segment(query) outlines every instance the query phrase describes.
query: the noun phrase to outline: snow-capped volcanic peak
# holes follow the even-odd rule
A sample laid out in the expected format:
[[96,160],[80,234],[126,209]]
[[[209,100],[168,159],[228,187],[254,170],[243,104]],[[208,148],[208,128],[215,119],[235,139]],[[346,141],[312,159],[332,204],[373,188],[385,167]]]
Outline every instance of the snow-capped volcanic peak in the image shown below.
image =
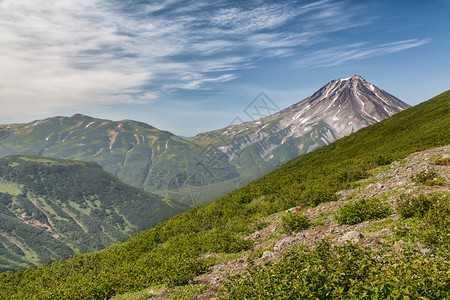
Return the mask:
[[200,139],[214,140],[218,135],[227,138],[223,141],[232,140],[229,144],[225,143],[220,145],[219,149],[232,161],[238,161],[244,157],[261,158],[261,165],[268,163],[275,166],[334,141],[367,126],[382,120],[409,107],[406,103],[385,92],[358,75],[354,75],[348,78],[334,80],[326,84],[311,96],[273,115],[257,120],[241,124],[238,131],[232,126],[217,132],[211,132],[199,135]]
[[339,79],[340,81],[355,80],[360,80],[365,81],[364,78],[363,78],[360,76],[355,74],[355,75],[352,76],[344,79]]
[[[409,107],[406,103],[378,88],[358,75],[354,75],[344,79],[339,79],[331,81],[311,96],[288,108],[281,112],[285,117],[282,122],[284,126],[302,127],[308,125],[313,125],[320,121],[324,122],[336,131],[336,135],[341,137],[351,133],[361,128],[387,118],[400,111]],[[296,134],[302,134],[301,130]]]

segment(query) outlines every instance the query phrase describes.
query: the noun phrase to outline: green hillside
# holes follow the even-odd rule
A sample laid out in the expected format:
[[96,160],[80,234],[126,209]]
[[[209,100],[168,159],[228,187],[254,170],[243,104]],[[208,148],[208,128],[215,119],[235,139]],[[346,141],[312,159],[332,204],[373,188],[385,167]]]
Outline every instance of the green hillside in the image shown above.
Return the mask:
[[61,258],[66,258],[73,254],[99,250],[117,241],[123,241],[140,231],[147,229],[179,212],[169,206],[159,197],[122,183],[95,163],[27,156],[8,156],[0,160],[0,271],[27,267]]
[[[67,260],[20,272],[8,272],[0,274],[0,294],[3,299],[104,299],[119,294],[151,288],[163,284],[174,286],[191,283],[194,277],[205,272],[217,260],[206,254],[221,253],[218,259],[223,259],[250,248],[254,241],[241,238],[267,225],[260,222],[262,218],[298,205],[313,206],[336,199],[336,192],[349,186],[352,182],[373,176],[367,172],[377,166],[384,165],[417,151],[450,144],[450,90],[428,101],[397,114],[390,118],[289,162],[278,169],[247,185],[207,205],[195,208],[174,217],[128,240],[98,252],[75,256]],[[330,282],[329,286],[347,286],[360,281],[367,285],[367,293],[359,296],[366,299],[389,298],[395,299],[425,298],[444,299],[449,296],[448,280],[413,282],[403,290],[387,290],[382,287],[392,282],[402,282],[405,278],[433,278],[433,274],[447,276],[449,257],[444,253],[437,256],[429,256],[427,260],[409,260],[405,258],[379,265],[372,265],[367,252],[349,247],[331,249],[325,244],[311,252],[311,261],[307,260],[308,255],[301,252],[290,256],[296,263],[289,264],[289,256],[279,269],[271,269],[271,277],[286,281],[272,286],[253,281],[237,280],[223,296],[233,298],[242,296],[242,290],[254,291],[259,286],[269,289],[289,290],[289,277],[283,277],[283,272],[294,274],[296,279],[306,275],[304,283],[307,288],[318,288],[314,296],[318,299],[330,299],[325,283]],[[370,277],[368,270],[384,270],[389,276]],[[386,267],[405,266],[405,272],[386,271]],[[353,296],[343,289],[340,297],[346,299]],[[346,264],[344,269],[334,268],[340,260]],[[406,271],[411,264],[415,267],[413,276]],[[351,257],[367,263],[358,265]],[[448,219],[443,206],[442,220]],[[330,279],[320,281],[323,273]],[[435,224],[447,224],[436,219]],[[443,234],[448,233],[448,228],[443,228]],[[354,274],[349,277],[340,274]]]
[[102,166],[104,170],[113,174],[126,183],[137,187],[141,187],[148,191],[167,190],[169,182],[177,176],[185,174],[195,175],[201,185],[224,181],[239,176],[234,166],[219,161],[212,166],[211,157],[217,157],[218,150],[209,149],[206,153],[204,148],[196,144],[184,140],[166,131],[159,130],[147,124],[129,120],[117,121],[98,119],[78,114],[70,117],[55,117],[23,124],[0,125],[0,156],[13,155],[33,155],[95,162]]

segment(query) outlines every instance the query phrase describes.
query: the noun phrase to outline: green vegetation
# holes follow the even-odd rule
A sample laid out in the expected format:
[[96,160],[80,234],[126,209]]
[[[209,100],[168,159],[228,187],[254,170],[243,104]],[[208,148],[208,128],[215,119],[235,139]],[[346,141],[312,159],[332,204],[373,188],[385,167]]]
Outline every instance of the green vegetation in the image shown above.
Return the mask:
[[284,232],[289,233],[301,231],[301,230],[309,228],[311,226],[311,222],[309,220],[301,211],[304,207],[300,207],[293,211],[282,217],[282,223],[281,221],[282,228]]
[[430,170],[424,170],[412,177],[413,181],[417,183],[426,185],[431,186],[436,185],[440,185],[444,184],[444,178],[442,177],[438,177],[438,175],[433,168]]
[[1,193],[7,194],[15,196],[22,194],[22,192],[17,183],[8,182],[1,180],[0,181],[0,189]]
[[[204,147],[182,139],[166,131],[162,131],[143,123],[126,120],[117,122],[92,118],[87,116],[75,115],[71,117],[56,117],[24,124],[0,125],[0,156],[15,155],[37,155],[41,156],[95,162],[101,165],[104,170],[113,174],[126,183],[134,186],[143,188],[148,191],[167,190],[169,181],[181,173],[197,176],[203,185],[226,181],[240,176],[234,166],[230,164],[218,164],[216,160],[221,152],[211,149],[205,151]],[[217,197],[212,196],[207,199],[208,203]],[[181,187],[186,187],[182,182]],[[46,163],[52,163],[51,159]]]
[[441,195],[427,196],[421,195],[417,197],[407,196],[402,196],[398,201],[397,209],[403,218],[407,219],[408,222],[398,225],[395,233],[401,238],[405,237],[415,241],[419,241],[439,251],[443,255],[450,259],[450,197],[447,193],[446,195]]
[[0,159],[0,242],[0,271],[22,268],[39,263],[48,262],[78,253],[102,249],[115,242],[124,240],[140,231],[151,227],[173,215],[179,211],[171,208],[158,197],[120,182],[110,174],[103,171],[97,164],[67,160],[25,156],[11,156]]
[[447,158],[442,158],[435,161],[434,162],[435,165],[445,165],[449,166],[450,164],[450,158],[446,157]]
[[423,217],[435,204],[439,200],[438,196],[430,197],[424,195],[420,195],[416,197],[409,195],[402,194],[398,200],[397,205],[397,210],[400,215],[405,218],[418,217]]
[[[191,283],[195,276],[206,271],[213,261],[200,255],[209,252],[236,253],[250,248],[252,242],[241,238],[252,231],[261,218],[299,205],[311,205],[332,199],[335,192],[350,185],[354,181],[369,176],[367,172],[377,166],[379,153],[387,153],[392,160],[400,159],[411,153],[434,147],[450,144],[450,135],[447,128],[450,123],[450,92],[446,92],[431,100],[397,114],[390,118],[287,163],[280,168],[208,205],[197,207],[174,217],[124,242],[95,253],[78,255],[66,260],[20,272],[7,272],[0,274],[0,298],[7,299],[103,299],[116,295],[148,289],[161,284],[178,285]],[[299,249],[281,263],[260,272],[256,280],[237,278],[229,288],[229,298],[242,295],[252,298],[255,294],[288,296],[291,289],[294,296],[301,294],[303,289],[308,290],[307,298],[327,299],[334,295],[346,298],[363,298],[370,294],[371,299],[406,296],[444,299],[449,296],[448,260],[441,256],[424,258],[408,251],[391,256],[377,255],[357,246],[330,247],[325,243],[312,251]],[[449,235],[447,224],[438,222],[446,213],[436,213],[440,218],[425,220],[442,232],[442,239]],[[435,209],[448,210],[448,202],[439,202]]]
[[348,244],[344,246],[332,247],[328,241],[324,240],[316,247],[312,249],[301,247],[292,250],[277,264],[268,263],[262,266],[248,269],[248,275],[231,277],[227,284],[227,294],[221,299],[447,299],[450,295],[450,276],[448,272],[448,262],[441,258],[429,259],[417,254],[413,247],[407,245],[401,254],[390,251],[389,245],[375,253],[370,249],[356,245]]
[[357,224],[364,221],[380,219],[385,217],[389,215],[392,211],[387,203],[381,202],[379,199],[373,198],[369,199],[361,199],[356,201],[352,201],[343,205],[344,206],[340,207],[335,217],[336,221],[342,224],[346,224],[350,225]]

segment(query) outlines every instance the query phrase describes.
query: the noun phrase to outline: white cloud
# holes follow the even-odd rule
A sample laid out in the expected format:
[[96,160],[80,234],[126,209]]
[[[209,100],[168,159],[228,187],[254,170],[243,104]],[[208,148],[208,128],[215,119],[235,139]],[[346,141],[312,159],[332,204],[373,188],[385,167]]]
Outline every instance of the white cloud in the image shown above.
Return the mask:
[[200,89],[203,84],[209,82],[226,82],[237,78],[238,77],[233,74],[226,74],[214,78],[212,77],[205,78],[201,75],[198,76],[198,79],[192,80],[188,83],[183,86],[182,87],[182,88],[187,89]]
[[327,49],[315,51],[305,56],[305,57],[298,61],[298,64],[303,67],[328,67],[340,65],[346,62],[354,60],[359,60],[371,57],[383,55],[421,46],[430,43],[432,39],[414,39],[412,40],[407,40],[377,45],[370,45],[367,43],[356,43],[342,46],[332,47]]
[[[156,0],[143,4],[136,1],[90,0],[0,0],[0,106],[0,116],[52,114],[59,109],[80,109],[91,106],[122,103],[146,103],[173,89],[208,89],[208,84],[230,81],[240,77],[238,72],[243,69],[254,68],[262,58],[301,56],[302,47],[325,41],[328,33],[347,29],[369,21],[354,21],[359,12],[355,9],[348,9],[347,3],[323,0],[301,5],[294,1],[285,1],[269,4],[263,1],[249,1],[232,4],[228,1],[184,0]],[[319,65],[342,63],[351,59],[359,59],[380,53],[400,51],[423,44],[426,40],[411,40],[375,47],[367,47],[358,53],[355,47],[330,49],[312,53],[309,57]],[[330,52],[339,58],[335,62],[328,59]]]
[[288,6],[277,4],[272,4],[270,5],[264,5],[256,7],[252,9],[244,9],[236,7],[221,9],[211,18],[211,22],[215,25],[231,31],[235,33],[247,34],[250,33],[265,29],[269,29],[277,27],[283,24],[297,15],[294,10],[290,10]]
[[7,116],[20,113],[30,115],[51,113],[59,108],[81,108],[87,105],[134,102],[133,93],[139,92],[141,86],[152,78],[152,72],[147,68],[137,67],[134,59],[122,58],[123,53],[118,49],[105,50],[101,48],[110,48],[114,45],[124,48],[125,52],[133,50],[129,37],[118,35],[110,13],[98,9],[99,1],[6,1],[0,2],[0,79],[2,83],[0,90],[0,101],[3,107],[0,116]]

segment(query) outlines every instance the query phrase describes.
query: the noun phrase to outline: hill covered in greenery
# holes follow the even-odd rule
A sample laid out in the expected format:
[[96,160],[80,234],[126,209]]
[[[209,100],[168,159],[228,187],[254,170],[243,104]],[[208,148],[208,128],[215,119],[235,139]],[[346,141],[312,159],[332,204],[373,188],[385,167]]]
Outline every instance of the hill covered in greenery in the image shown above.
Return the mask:
[[[267,226],[261,218],[299,206],[316,206],[322,203],[337,200],[336,192],[348,187],[356,181],[373,176],[368,172],[373,168],[402,158],[413,152],[450,144],[450,90],[430,100],[397,114],[390,118],[291,161],[274,171],[234,192],[207,205],[195,208],[174,217],[122,243],[116,244],[98,252],[80,255],[50,265],[19,272],[7,272],[0,274],[0,296],[4,299],[104,299],[120,294],[147,289],[160,285],[176,286],[192,283],[195,277],[205,272],[219,259],[225,260],[234,254],[250,249],[254,242],[243,237]],[[449,256],[440,251],[438,256],[430,256],[426,259],[391,256],[393,252],[387,252],[386,263],[375,261],[371,252],[348,246],[332,248],[323,243],[320,247],[310,250],[301,249],[288,255],[278,268],[270,269],[270,278],[257,274],[252,274],[258,281],[236,279],[223,294],[224,298],[241,297],[256,298],[254,294],[243,295],[243,291],[256,291],[262,286],[267,295],[277,295],[273,291],[288,291],[295,277],[297,286],[311,289],[315,298],[328,299],[335,294],[343,298],[350,298],[355,295],[349,287],[355,282],[364,286],[364,292],[359,298],[379,298],[420,297],[442,299],[449,296],[448,271]],[[436,216],[436,224],[446,224],[448,208],[443,201],[440,208],[444,213]],[[402,282],[405,278],[412,279],[400,290],[383,288],[394,282]],[[430,279],[435,275],[441,279],[434,284]],[[448,232],[448,228],[443,227],[444,238]],[[208,254],[221,254],[218,259]],[[376,275],[381,270],[388,276]],[[408,272],[411,266],[415,273]]]
[[[195,175],[200,184],[204,185],[231,179],[239,175],[234,166],[218,161],[211,168],[209,156],[216,157],[219,150],[209,149],[206,153],[203,147],[180,138],[167,131],[163,131],[144,123],[129,120],[115,121],[94,118],[79,114],[68,117],[55,117],[23,124],[0,125],[0,156],[13,155],[33,155],[95,162],[102,166],[104,170],[111,173],[126,183],[137,187],[141,187],[148,191],[167,190],[169,182],[178,176],[182,176],[186,174]],[[179,185],[184,188],[184,183]]]
[[123,183],[94,163],[29,156],[8,156],[0,160],[0,271],[22,268],[67,257],[74,254],[103,249],[114,242],[123,241],[140,231],[147,229],[164,220],[178,212],[163,201],[160,197]]

